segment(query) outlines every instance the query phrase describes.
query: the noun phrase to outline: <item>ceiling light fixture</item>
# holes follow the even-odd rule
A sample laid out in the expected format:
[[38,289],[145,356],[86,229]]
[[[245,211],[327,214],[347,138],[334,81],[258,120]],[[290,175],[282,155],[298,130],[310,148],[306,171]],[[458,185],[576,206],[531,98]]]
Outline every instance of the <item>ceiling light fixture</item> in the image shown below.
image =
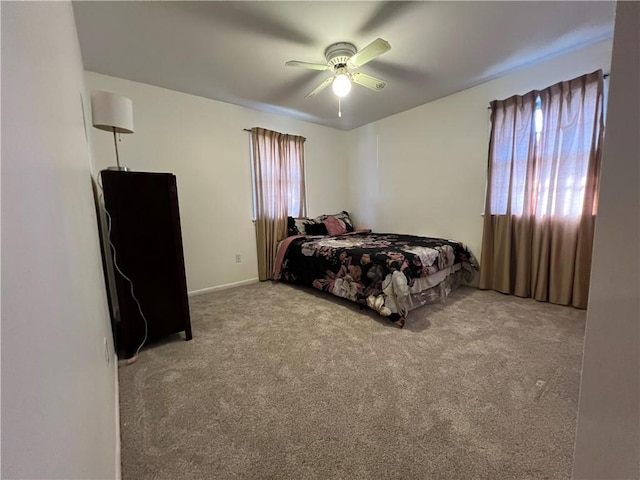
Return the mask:
[[344,73],[338,73],[335,78],[332,84],[332,88],[334,93],[339,97],[344,97],[350,92],[351,88],[351,81],[348,75]]

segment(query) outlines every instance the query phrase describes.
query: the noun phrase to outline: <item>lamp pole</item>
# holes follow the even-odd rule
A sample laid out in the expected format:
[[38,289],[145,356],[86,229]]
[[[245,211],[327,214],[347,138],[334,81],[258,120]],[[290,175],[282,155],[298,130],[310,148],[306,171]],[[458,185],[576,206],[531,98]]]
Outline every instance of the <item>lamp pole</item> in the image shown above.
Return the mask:
[[118,170],[122,170],[121,169],[119,162],[119,157],[117,144],[116,133],[116,126],[112,127],[113,132],[114,144],[116,154],[117,168]]

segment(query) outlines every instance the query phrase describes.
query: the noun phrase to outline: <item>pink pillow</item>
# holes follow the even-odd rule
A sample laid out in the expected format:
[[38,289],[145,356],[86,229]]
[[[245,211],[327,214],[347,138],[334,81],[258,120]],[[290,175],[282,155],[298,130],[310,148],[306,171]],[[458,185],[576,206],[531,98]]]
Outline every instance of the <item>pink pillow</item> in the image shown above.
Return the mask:
[[336,217],[332,216],[328,216],[323,222],[327,228],[329,235],[332,236],[342,235],[348,232],[346,228]]

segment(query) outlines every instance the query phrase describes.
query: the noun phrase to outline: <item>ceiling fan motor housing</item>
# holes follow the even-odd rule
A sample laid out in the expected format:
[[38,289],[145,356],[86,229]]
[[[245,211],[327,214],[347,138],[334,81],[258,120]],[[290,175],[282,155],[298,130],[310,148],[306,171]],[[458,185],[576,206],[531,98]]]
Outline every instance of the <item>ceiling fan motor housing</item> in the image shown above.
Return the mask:
[[357,48],[353,44],[345,42],[339,42],[329,46],[325,51],[325,56],[328,63],[333,67],[342,67],[346,65],[348,60],[357,52]]

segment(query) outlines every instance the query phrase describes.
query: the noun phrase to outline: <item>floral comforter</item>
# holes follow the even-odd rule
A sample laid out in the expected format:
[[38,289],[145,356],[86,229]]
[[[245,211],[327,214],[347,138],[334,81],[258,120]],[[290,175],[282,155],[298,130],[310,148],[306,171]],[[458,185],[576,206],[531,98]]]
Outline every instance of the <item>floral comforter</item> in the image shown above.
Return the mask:
[[367,306],[402,326],[411,304],[409,298],[414,284],[422,277],[427,277],[443,270],[453,271],[453,267],[460,263],[463,272],[467,272],[470,278],[477,265],[474,255],[462,243],[450,240],[399,234],[369,233],[351,233],[338,236],[292,236],[280,242],[273,279],[316,288]]

